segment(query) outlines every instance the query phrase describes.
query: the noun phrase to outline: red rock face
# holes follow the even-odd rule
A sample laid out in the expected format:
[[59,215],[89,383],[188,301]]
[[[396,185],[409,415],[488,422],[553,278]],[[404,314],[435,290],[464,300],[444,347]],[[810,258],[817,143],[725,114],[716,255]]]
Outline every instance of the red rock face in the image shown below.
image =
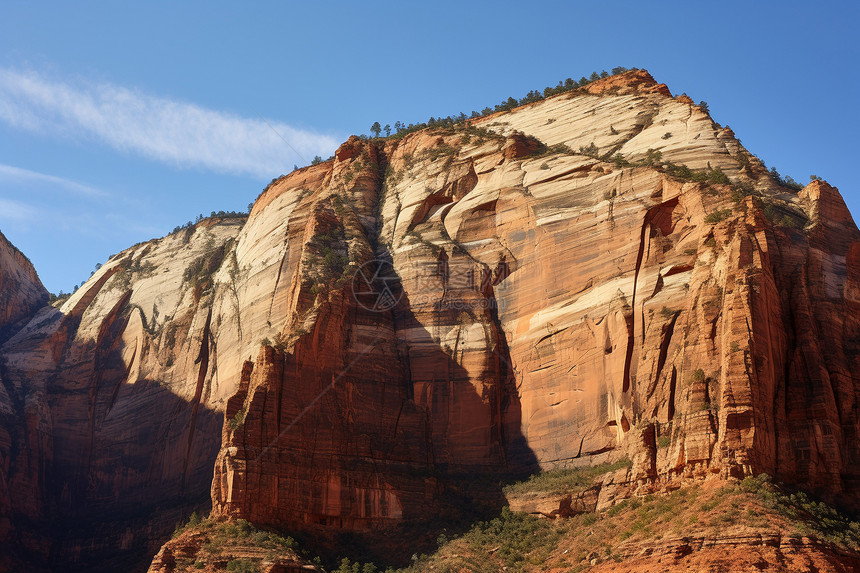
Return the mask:
[[[211,483],[211,466],[219,447],[223,416],[200,404],[204,398],[194,394],[198,370],[210,371],[205,357],[210,327],[205,320],[212,295],[205,295],[195,302],[194,288],[186,282],[181,290],[187,297],[187,311],[173,316],[170,328],[147,321],[133,291],[140,286],[140,274],[154,274],[128,251],[107,264],[60,308],[42,306],[32,319],[2,345],[2,380],[10,402],[1,432],[8,432],[12,446],[4,456],[10,500],[2,515],[10,525],[10,542],[31,569],[41,564],[66,570],[89,569],[96,560],[107,570],[144,557],[157,549],[160,537],[168,534],[193,506],[206,506],[205,493]],[[170,390],[169,381],[186,376],[190,381],[187,398]],[[185,370],[176,365],[170,375],[170,362],[183,362],[181,355],[192,355]],[[190,256],[195,251],[194,239],[183,246]],[[200,230],[198,247],[212,239]],[[173,344],[166,344],[167,333],[173,330]],[[183,240],[174,236],[175,246]]]
[[[455,128],[420,131],[395,140],[347,140],[330,161],[296,171],[266,187],[246,221],[213,221],[125,251],[105,265],[61,309],[41,308],[38,288],[0,313],[16,332],[1,344],[0,395],[0,535],[18,536],[32,553],[51,552],[55,566],[87,568],[100,556],[153,551],[182,514],[210,491],[214,514],[278,527],[332,547],[347,533],[382,552],[413,551],[413,538],[395,534],[416,523],[457,512],[464,500],[499,503],[500,492],[471,483],[506,472],[590,464],[629,456],[633,467],[600,490],[601,504],[689,477],[737,477],[766,472],[849,505],[858,502],[858,425],[854,405],[860,365],[860,235],[837,190],[819,181],[796,194],[778,186],[733,136],[685,98],[674,98],[642,70]],[[19,523],[44,524],[59,518],[63,536],[32,527],[22,534]]]
[[[293,531],[312,532],[317,543],[333,542],[339,531],[371,532],[422,521],[445,510],[446,475],[491,472],[508,467],[509,461],[528,454],[521,441],[505,427],[518,412],[516,391],[507,367],[503,341],[494,325],[491,285],[485,292],[469,284],[445,286],[447,262],[463,255],[438,253],[421,275],[408,278],[394,274],[364,283],[363,278],[394,269],[391,263],[373,256],[374,226],[367,226],[342,203],[333,199],[329,188],[320,187],[292,215],[301,226],[291,226],[288,258],[298,263],[290,289],[293,301],[289,305],[303,326],[285,332],[286,350],[263,345],[255,362],[245,362],[238,391],[227,403],[223,446],[216,462],[212,493],[215,512]],[[374,172],[357,171],[350,196],[356,201],[378,201],[378,178]],[[449,346],[439,344],[434,328],[479,328],[481,334],[473,343]],[[344,145],[335,157],[370,157],[375,151],[371,144],[353,141]],[[348,267],[319,271],[319,254],[348,253]],[[452,197],[467,193],[469,172],[465,171],[466,182],[447,186]],[[373,213],[376,205],[352,205],[356,214]],[[409,290],[413,284],[422,286],[420,291]]]
[[858,440],[860,429],[854,408],[860,361],[858,338],[860,331],[860,305],[855,297],[857,269],[851,269],[860,239],[860,234],[837,191],[825,183],[815,181],[802,190],[799,197],[807,203],[811,221],[805,233],[748,225],[764,268],[753,277],[749,296],[752,316],[753,334],[749,363],[745,365],[750,381],[751,407],[746,417],[739,420],[737,432],[741,433],[747,418],[754,432],[750,456],[755,466],[771,469],[788,482],[801,484],[825,496],[856,506],[858,501]]
[[15,328],[23,326],[22,322],[28,319],[41,307],[47,302],[48,294],[39,279],[30,261],[0,233],[0,340],[7,338],[13,333]]
[[[35,471],[26,465],[13,467],[13,458],[16,450],[22,447],[21,429],[25,427],[36,428],[40,425],[38,413],[33,411],[31,416],[25,416],[20,407],[22,398],[17,394],[0,363],[0,569],[21,565],[16,556],[18,545],[12,507],[18,504],[32,507],[38,503],[38,485],[31,482]],[[0,233],[0,343],[12,336],[43,306],[47,303],[48,295],[29,260]],[[20,491],[18,484],[24,482],[24,491]]]
[[669,96],[671,95],[668,87],[664,84],[658,84],[650,74],[645,70],[634,70],[625,73],[597,80],[586,85],[583,90],[589,93],[598,95],[610,93],[617,95],[636,93],[654,93]]
[[[766,472],[793,483],[803,483],[834,501],[857,502],[853,460],[857,426],[852,407],[859,313],[847,293],[856,291],[857,230],[834,188],[815,182],[797,197],[799,207],[766,205],[752,197],[735,204],[729,186],[682,182],[649,167],[621,169],[593,159],[533,156],[534,151],[511,152],[523,135],[449,152],[462,137],[420,134],[376,152],[389,174],[379,185],[383,204],[377,208],[355,207],[356,212],[379,211],[377,253],[384,253],[397,280],[393,312],[368,312],[351,297],[349,284],[303,296],[303,268],[292,277],[300,315],[314,316],[283,353],[268,347],[246,369],[245,383],[228,404],[224,444],[217,463],[212,493],[215,512],[325,537],[340,531],[381,530],[438,511],[459,471],[500,472],[532,465],[554,467],[628,455],[634,462],[628,483],[718,474],[737,477]],[[364,245],[354,267],[368,263],[376,228],[345,223],[348,239]],[[330,192],[325,186],[311,192],[308,210]],[[315,231],[305,228],[303,250],[311,248]],[[328,188],[335,187],[342,165],[335,162]],[[415,188],[403,173],[424,181],[423,190]],[[539,168],[555,160],[571,167]],[[792,218],[805,217],[800,231]],[[358,157],[341,149],[336,157]]]

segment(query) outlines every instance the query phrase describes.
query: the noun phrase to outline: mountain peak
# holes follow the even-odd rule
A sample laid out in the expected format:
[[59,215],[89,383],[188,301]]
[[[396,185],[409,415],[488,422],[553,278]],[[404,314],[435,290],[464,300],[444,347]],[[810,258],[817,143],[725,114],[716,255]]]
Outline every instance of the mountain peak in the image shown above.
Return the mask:
[[646,69],[635,69],[594,81],[581,88],[585,92],[597,95],[607,94],[624,95],[635,93],[659,93],[671,97],[671,93],[666,84],[658,83]]

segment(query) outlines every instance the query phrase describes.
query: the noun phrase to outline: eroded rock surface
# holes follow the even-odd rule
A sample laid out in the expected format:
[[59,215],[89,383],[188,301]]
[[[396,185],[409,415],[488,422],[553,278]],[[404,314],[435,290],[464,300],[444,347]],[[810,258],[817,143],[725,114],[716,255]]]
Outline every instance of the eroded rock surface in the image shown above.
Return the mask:
[[[392,530],[456,510],[469,478],[627,457],[633,462],[620,492],[705,473],[730,478],[766,472],[844,503],[858,503],[858,434],[855,403],[860,371],[860,235],[836,188],[817,180],[798,193],[780,186],[733,135],[687,98],[673,96],[645,72],[638,71],[449,129],[429,129],[386,140],[349,139],[330,161],[296,171],[273,182],[257,200],[247,220],[215,220],[136,246],[111,259],[59,309],[42,307],[39,287],[0,308],[7,322],[25,321],[0,347],[5,410],[0,440],[7,476],[0,484],[0,515],[28,524],[60,519],[62,534],[42,531],[19,538],[33,552],[50,551],[54,563],[84,567],[98,556],[151,552],[176,521],[210,492],[214,516],[239,517],[335,543],[342,533],[359,533],[387,552],[398,548]],[[487,502],[501,502],[500,492],[485,491]]]
[[[19,397],[4,377],[3,358],[0,354],[0,568],[11,568],[19,564],[16,538],[17,532],[12,514],[13,504],[19,503],[17,487],[12,481],[19,479],[17,467],[12,468],[14,452],[20,445],[20,429],[28,423],[24,419]],[[47,303],[48,295],[30,261],[0,233],[0,342],[10,337],[28,321],[36,311]]]
[[[213,487],[215,512],[296,528],[383,528],[397,520],[423,514],[438,487],[437,476],[392,484],[396,471],[384,470],[407,444],[415,444],[413,468],[515,468],[530,464],[551,467],[587,463],[588,457],[609,452],[633,459],[631,483],[715,473],[727,478],[767,472],[842,502],[856,503],[857,420],[853,408],[858,356],[857,255],[859,234],[836,189],[816,181],[799,193],[780,187],[727,130],[713,123],[705,111],[640,76],[605,91],[566,94],[476,121],[472,129],[426,131],[378,144],[352,140],[340,149],[316,188],[296,184],[297,173],[274,184],[264,198],[301,195],[327,209],[345,226],[339,252],[348,253],[350,270],[366,264],[371,253],[396,275],[393,312],[366,313],[337,281],[293,297],[318,317],[287,333],[286,354],[267,350],[252,367],[247,388],[234,397]],[[677,176],[676,165],[686,165],[703,176]],[[305,250],[313,247],[312,228],[305,223]],[[331,192],[342,198],[342,206],[325,207]],[[361,421],[363,409],[374,413],[371,422]],[[346,422],[342,439],[333,430]]]

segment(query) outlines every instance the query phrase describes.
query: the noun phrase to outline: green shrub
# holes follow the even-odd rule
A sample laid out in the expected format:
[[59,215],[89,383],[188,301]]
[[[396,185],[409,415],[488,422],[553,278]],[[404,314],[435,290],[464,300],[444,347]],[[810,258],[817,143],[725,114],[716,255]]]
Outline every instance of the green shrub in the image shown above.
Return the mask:
[[348,558],[343,558],[340,563],[338,568],[331,573],[377,573],[379,570],[374,563],[368,563],[362,564],[359,562],[353,562]]
[[227,425],[232,430],[236,429],[243,424],[247,413],[247,408],[244,404],[236,413],[232,418],[230,418]]
[[[668,174],[679,179],[712,184],[729,184],[730,181],[720,168],[713,168],[709,165],[704,169],[692,169],[685,165],[678,165],[671,162],[664,162],[662,165],[663,170]],[[648,156],[643,163],[647,165],[657,165],[659,162],[659,158],[653,163],[648,163]]]
[[259,569],[258,564],[253,560],[245,558],[238,559],[234,559],[228,562],[225,569],[230,572],[241,573],[258,573]]
[[203,254],[193,260],[184,271],[183,276],[183,281],[188,283],[193,289],[195,300],[199,300],[201,296],[209,292],[213,285],[213,275],[221,266],[227,253],[232,246],[232,241],[227,241]]
[[700,508],[703,513],[707,513],[713,509],[719,504],[721,500],[717,498],[713,498],[707,502],[703,503]]
[[616,166],[621,167],[626,167],[632,164],[620,153],[616,153],[611,159]]
[[744,478],[741,482],[740,486],[742,490],[747,493],[757,493],[761,490],[764,485],[764,480],[751,476],[749,476]]
[[778,185],[791,189],[795,191],[799,191],[803,186],[799,183],[789,176],[782,177],[776,168],[772,167],[770,170],[770,175]]
[[796,229],[796,230],[802,228],[802,226],[795,218],[788,215],[783,215],[779,221],[779,225],[789,228]]
[[595,143],[591,142],[588,146],[581,146],[579,149],[579,153],[596,159],[599,155],[599,150]]
[[782,185],[796,191],[802,190],[803,185],[796,181],[790,176],[785,176],[782,181]]
[[753,188],[749,186],[745,185],[736,185],[738,186],[733,186],[730,192],[730,198],[735,204],[739,204],[745,197],[756,194]]
[[596,478],[609,472],[616,471],[621,468],[630,467],[631,463],[627,458],[614,463],[573,469],[552,470],[532,475],[527,480],[504,486],[504,492],[511,494],[523,493],[536,491],[556,493],[568,493],[575,490],[590,486]]
[[567,154],[569,155],[575,153],[566,144],[562,143],[558,143],[547,147],[544,152],[547,154]]
[[470,543],[475,551],[486,551],[493,547],[498,547],[495,554],[506,567],[518,567],[528,559],[542,559],[553,547],[553,541],[558,539],[559,533],[548,521],[530,515],[512,512],[505,506],[499,516],[491,520],[477,523],[467,534]]
[[[389,130],[389,125],[382,126],[376,121],[370,128],[373,137],[379,137],[381,131],[385,131],[386,138],[399,139],[410,133],[429,128],[449,130],[474,127],[469,124],[468,120],[497,113],[510,111],[517,107],[542,100],[548,97],[576,90],[587,85],[594,80],[609,76],[608,72],[604,71],[600,73],[595,72],[591,74],[590,79],[583,76],[579,81],[569,78],[560,81],[554,86],[548,86],[541,90],[531,90],[521,98],[508,97],[499,104],[485,107],[481,112],[474,111],[469,115],[461,112],[457,115],[450,115],[446,117],[430,117],[426,122],[414,124],[408,124],[398,121],[393,124],[393,133]],[[318,155],[311,163],[315,165],[323,161]],[[619,70],[628,71],[627,68],[617,67],[612,71]],[[361,138],[368,139],[364,134]]]
[[723,209],[712,212],[705,217],[705,222],[709,224],[715,224],[720,222],[726,219],[731,216],[732,212],[730,209]]
[[435,161],[441,157],[445,157],[452,156],[457,152],[451,145],[444,144],[425,150],[423,156],[431,161]]
[[646,152],[645,157],[638,163],[642,165],[651,166],[656,166],[660,164],[662,160],[662,152],[658,150],[651,149],[649,148]]

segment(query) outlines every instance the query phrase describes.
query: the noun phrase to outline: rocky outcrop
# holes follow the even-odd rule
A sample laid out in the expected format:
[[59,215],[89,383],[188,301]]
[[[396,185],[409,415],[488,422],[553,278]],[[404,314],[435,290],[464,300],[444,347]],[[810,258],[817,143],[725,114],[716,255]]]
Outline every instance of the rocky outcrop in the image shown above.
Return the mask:
[[[507,467],[507,460],[526,457],[524,443],[508,430],[518,400],[506,362],[496,355],[505,345],[494,325],[491,285],[484,292],[470,284],[446,285],[447,264],[461,264],[466,253],[447,253],[428,245],[433,258],[417,260],[416,276],[396,273],[397,261],[378,233],[382,178],[381,151],[369,143],[353,138],[338,150],[328,178],[310,190],[291,214],[285,258],[293,261],[287,327],[261,350],[255,361],[246,363],[238,391],[227,403],[224,445],[216,463],[212,492],[215,514],[245,518],[255,523],[313,533],[316,542],[334,541],[339,531],[384,531],[455,509],[445,503],[446,476],[468,472],[484,473]],[[435,197],[402,214],[413,226],[442,206],[466,195],[477,181],[473,169],[467,164],[455,166]],[[269,195],[293,196],[296,178],[289,177],[270,188],[260,201],[280,201]],[[470,260],[476,273],[484,268]],[[256,207],[247,227],[254,225]]]
[[257,571],[261,573],[309,573],[321,570],[298,555],[288,540],[260,531],[243,530],[240,526],[205,522],[199,526],[187,527],[176,535],[157,552],[149,569],[149,573],[213,573],[217,571]]
[[14,447],[9,461],[10,518],[18,523],[38,524],[34,530],[17,532],[26,551],[50,558],[65,569],[90,568],[94,559],[104,560],[108,569],[136,554],[140,558],[157,549],[159,542],[194,507],[205,505],[213,460],[218,450],[222,416],[217,410],[217,364],[194,360],[217,342],[210,327],[215,290],[211,275],[223,265],[243,221],[208,221],[158,241],[139,245],[114,257],[60,307],[46,306],[2,346],[2,376],[18,422],[6,424]]
[[[12,505],[18,502],[16,488],[10,482],[17,479],[17,472],[23,469],[12,464],[16,449],[19,445],[17,430],[28,423],[22,415],[20,398],[6,376],[2,356],[0,356],[0,568],[13,568],[19,565],[20,549],[16,536],[17,530],[13,516]],[[48,293],[41,283],[31,262],[0,233],[0,342],[10,337],[28,321],[39,308],[47,304]]]
[[629,72],[597,80],[585,85],[583,91],[587,93],[596,95],[607,94],[619,95],[636,94],[659,94],[671,96],[669,88],[664,84],[658,84],[646,70],[634,70]]
[[619,498],[676,480],[708,474],[728,478],[767,472],[848,504],[858,503],[858,422],[853,404],[860,379],[860,235],[836,189],[815,181],[799,193],[781,187],[727,129],[714,124],[706,112],[637,70],[515,109],[442,129],[428,129],[385,140],[349,139],[330,160],[275,180],[258,198],[247,220],[213,220],[129,249],[110,260],[62,306],[20,311],[24,321],[1,346],[6,433],[5,468],[16,468],[0,485],[0,515],[33,525],[59,515],[60,533],[31,529],[24,544],[68,568],[92,566],[94,556],[146,554],[210,491],[214,515],[290,530],[333,548],[346,532],[388,555],[415,550],[391,531],[459,510],[464,500],[502,504],[501,491],[470,486],[476,477],[629,457],[633,466],[600,494]]
[[40,308],[46,304],[49,294],[41,283],[35,270],[30,260],[5,238],[0,232],[0,341],[7,338]]
[[780,535],[741,535],[737,536],[702,537],[688,537],[661,539],[659,543],[647,544],[632,544],[622,549],[616,559],[596,564],[588,570],[598,573],[670,573],[693,570],[704,573],[720,573],[724,571],[771,571],[775,573],[792,573],[796,571],[817,571],[821,573],[848,573],[860,567],[860,559],[854,554],[838,551],[831,547],[807,538],[784,537]]

